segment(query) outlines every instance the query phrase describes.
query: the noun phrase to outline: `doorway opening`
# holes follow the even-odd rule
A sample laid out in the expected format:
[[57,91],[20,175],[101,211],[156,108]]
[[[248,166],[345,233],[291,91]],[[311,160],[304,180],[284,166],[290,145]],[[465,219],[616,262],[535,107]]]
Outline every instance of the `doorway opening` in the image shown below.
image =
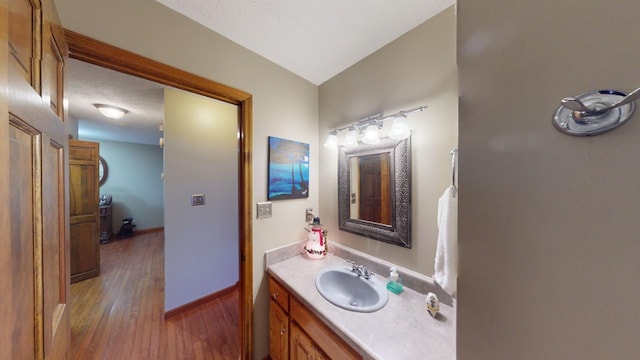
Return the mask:
[[239,333],[241,358],[251,358],[253,354],[252,334],[253,330],[252,315],[253,298],[252,279],[252,221],[251,216],[252,188],[251,184],[252,172],[251,162],[252,126],[252,98],[250,94],[215,82],[98,41],[65,29],[65,35],[69,48],[69,57],[75,59],[152,81],[175,88],[236,105],[238,110],[238,147],[239,151],[238,162],[238,228],[239,265],[240,335]]

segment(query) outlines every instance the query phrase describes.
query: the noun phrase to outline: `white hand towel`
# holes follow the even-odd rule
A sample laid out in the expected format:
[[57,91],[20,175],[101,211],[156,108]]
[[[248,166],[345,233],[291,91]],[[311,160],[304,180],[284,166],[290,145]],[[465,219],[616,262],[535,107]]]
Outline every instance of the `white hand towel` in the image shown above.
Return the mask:
[[458,263],[457,252],[457,207],[456,188],[450,185],[440,198],[438,202],[438,215],[437,222],[439,231],[437,245],[435,261],[435,280],[442,288],[450,294],[456,292]]

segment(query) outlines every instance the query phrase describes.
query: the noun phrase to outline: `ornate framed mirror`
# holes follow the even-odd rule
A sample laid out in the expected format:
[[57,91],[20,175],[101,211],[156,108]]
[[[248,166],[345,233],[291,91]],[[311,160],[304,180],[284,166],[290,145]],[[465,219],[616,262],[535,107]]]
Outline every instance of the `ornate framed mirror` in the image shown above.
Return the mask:
[[371,145],[361,143],[355,148],[339,147],[338,186],[339,228],[345,231],[411,249],[411,159],[410,138],[402,140],[395,140],[388,138],[382,138],[379,144]]

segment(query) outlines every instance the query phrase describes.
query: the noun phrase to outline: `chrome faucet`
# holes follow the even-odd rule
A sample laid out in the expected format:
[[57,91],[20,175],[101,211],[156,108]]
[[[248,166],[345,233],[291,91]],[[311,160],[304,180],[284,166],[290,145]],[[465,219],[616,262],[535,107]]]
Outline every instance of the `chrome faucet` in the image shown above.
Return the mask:
[[368,280],[369,279],[375,274],[369,270],[363,265],[357,265],[354,261],[350,260],[345,260],[352,265],[352,272],[356,273],[359,278],[361,276]]

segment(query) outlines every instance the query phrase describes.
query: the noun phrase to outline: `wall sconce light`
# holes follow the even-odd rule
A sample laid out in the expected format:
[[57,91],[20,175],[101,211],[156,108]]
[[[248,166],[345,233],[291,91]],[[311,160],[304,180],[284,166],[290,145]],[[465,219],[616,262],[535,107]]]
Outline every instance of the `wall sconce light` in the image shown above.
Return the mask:
[[94,105],[101,114],[106,117],[112,119],[119,119],[129,112],[128,110],[118,107],[110,105],[100,104],[94,104]]
[[407,114],[419,111],[422,111],[428,107],[426,105],[412,108],[393,114],[384,116],[381,114],[371,116],[363,119],[356,123],[343,127],[329,130],[329,136],[325,142],[324,147],[330,149],[335,149],[339,143],[338,136],[338,132],[346,131],[346,135],[340,145],[346,147],[352,148],[358,146],[358,137],[360,132],[364,130],[364,134],[362,140],[365,144],[376,144],[380,142],[380,136],[379,132],[383,127],[384,121],[394,119],[393,124],[387,135],[390,139],[401,140],[409,137],[411,133],[407,121]]

